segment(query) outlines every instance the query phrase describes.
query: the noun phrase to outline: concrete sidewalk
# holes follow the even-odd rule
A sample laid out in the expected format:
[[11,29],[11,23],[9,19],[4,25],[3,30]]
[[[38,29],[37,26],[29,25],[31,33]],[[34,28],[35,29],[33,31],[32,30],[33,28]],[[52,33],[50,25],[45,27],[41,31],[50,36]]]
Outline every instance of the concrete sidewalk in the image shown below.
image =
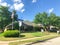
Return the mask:
[[41,43],[30,44],[33,45],[60,45],[60,37],[56,37],[58,38],[51,39]]

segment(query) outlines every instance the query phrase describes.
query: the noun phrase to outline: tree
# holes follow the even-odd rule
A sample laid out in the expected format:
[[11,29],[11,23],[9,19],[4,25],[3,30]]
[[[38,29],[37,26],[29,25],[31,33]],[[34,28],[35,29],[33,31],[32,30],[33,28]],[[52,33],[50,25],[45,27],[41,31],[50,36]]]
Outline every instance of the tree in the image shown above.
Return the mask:
[[60,16],[57,16],[56,26],[59,27],[60,30]]
[[48,26],[53,25],[51,26],[59,27],[60,29],[60,16],[56,16],[56,14],[52,13],[51,12],[49,16],[46,12],[42,12],[44,13],[38,13],[35,17],[34,22],[36,23],[40,23],[44,25],[45,27]]
[[47,25],[49,23],[48,20],[48,14],[45,12],[41,13],[38,13],[35,17],[34,22],[36,23],[40,23],[44,25]]
[[56,26],[58,22],[58,18],[54,13],[50,13],[49,20],[49,24],[52,25]]
[[[9,11],[9,7],[1,6],[0,7],[0,29],[2,29],[2,31],[5,27],[6,26],[12,22],[11,15],[13,13]],[[16,18],[18,18],[15,10],[14,11],[15,15],[14,16],[14,21],[18,19]]]

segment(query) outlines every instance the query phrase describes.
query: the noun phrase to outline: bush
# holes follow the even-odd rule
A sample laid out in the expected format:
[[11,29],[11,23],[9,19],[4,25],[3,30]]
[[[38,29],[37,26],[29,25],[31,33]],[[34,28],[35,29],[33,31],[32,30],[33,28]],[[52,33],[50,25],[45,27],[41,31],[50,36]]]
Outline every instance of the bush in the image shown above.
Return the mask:
[[5,32],[4,33],[4,37],[18,37],[19,35],[19,31],[17,30],[9,30]]
[[36,31],[42,31],[40,30],[44,28],[42,27],[35,26],[34,29]]

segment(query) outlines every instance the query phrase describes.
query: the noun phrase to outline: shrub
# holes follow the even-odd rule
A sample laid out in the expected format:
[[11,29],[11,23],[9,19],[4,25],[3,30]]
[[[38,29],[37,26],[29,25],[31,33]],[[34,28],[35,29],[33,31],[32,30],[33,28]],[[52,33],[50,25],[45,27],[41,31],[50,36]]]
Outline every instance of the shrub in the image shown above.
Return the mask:
[[45,28],[41,27],[35,26],[34,29],[36,31],[42,31],[40,30]]
[[4,33],[4,37],[18,37],[19,35],[19,31],[17,30],[9,30],[5,32]]

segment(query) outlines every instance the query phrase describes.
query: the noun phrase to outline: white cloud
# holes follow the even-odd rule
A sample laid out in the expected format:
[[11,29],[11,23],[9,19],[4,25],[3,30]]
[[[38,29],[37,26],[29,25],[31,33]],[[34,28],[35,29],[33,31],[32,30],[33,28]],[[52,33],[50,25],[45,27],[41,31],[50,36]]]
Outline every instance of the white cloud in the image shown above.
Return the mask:
[[22,9],[21,12],[23,13],[25,10],[26,9]]
[[5,3],[4,0],[0,0],[0,5],[3,6],[10,6],[10,3],[9,5],[6,1]]
[[22,0],[13,0],[14,4],[9,8],[11,9],[15,9],[16,11],[20,11],[22,13],[25,11],[24,6],[24,2],[23,4]]
[[3,1],[1,0],[0,0],[1,3]]
[[19,3],[23,1],[20,0],[14,0],[12,1],[16,3],[17,2],[19,2]]
[[37,2],[37,0],[32,0],[32,4],[33,3]]
[[5,2],[1,2],[0,5],[5,6],[9,6],[11,5]]
[[48,13],[50,13],[54,11],[54,8],[52,8],[48,10]]
[[11,10],[12,8],[12,10],[15,9],[16,11],[20,11],[22,13],[25,11],[23,2],[21,1],[23,0],[13,0],[14,2],[14,4],[12,5],[9,4],[3,0],[0,0],[0,5],[5,6],[9,6]]
[[15,10],[21,10],[24,6],[24,4],[23,3],[17,4],[19,3],[15,3],[14,6]]
[[14,3],[10,8],[10,9],[14,9],[23,13],[25,10],[23,7],[24,7],[24,4],[22,3]]

